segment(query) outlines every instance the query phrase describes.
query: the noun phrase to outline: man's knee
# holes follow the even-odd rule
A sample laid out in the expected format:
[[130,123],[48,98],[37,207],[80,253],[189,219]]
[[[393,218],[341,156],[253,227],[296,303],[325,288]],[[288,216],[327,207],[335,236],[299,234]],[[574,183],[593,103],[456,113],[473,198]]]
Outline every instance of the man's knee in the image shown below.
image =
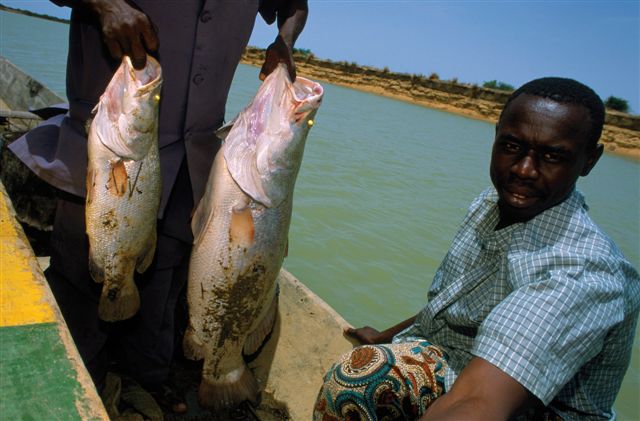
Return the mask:
[[425,341],[400,344],[372,345],[360,346],[342,355],[339,360],[327,373],[317,399],[313,418],[319,420],[333,417],[340,420],[357,414],[362,419],[413,419],[421,415],[432,401],[443,393],[444,385],[444,373],[446,369],[446,360],[442,351]]

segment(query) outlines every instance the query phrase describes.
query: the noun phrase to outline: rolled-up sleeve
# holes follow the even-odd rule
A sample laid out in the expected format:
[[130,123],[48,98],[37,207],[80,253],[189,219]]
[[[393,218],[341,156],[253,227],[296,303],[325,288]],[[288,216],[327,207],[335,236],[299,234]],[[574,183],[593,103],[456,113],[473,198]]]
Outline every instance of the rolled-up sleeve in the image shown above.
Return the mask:
[[519,382],[546,405],[578,371],[581,367],[601,351],[607,332],[624,318],[623,286],[604,270],[587,270],[585,264],[580,271],[556,269],[545,271],[544,277],[517,288],[493,309],[481,325],[470,353],[491,363]]

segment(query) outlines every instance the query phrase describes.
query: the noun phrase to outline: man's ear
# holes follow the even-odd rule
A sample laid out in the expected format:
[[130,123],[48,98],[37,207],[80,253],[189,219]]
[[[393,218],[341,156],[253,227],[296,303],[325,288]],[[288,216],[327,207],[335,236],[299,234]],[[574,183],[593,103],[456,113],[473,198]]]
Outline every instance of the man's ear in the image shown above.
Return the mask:
[[595,148],[591,151],[587,160],[581,172],[580,176],[587,176],[596,164],[602,155],[604,150],[603,144],[598,143]]

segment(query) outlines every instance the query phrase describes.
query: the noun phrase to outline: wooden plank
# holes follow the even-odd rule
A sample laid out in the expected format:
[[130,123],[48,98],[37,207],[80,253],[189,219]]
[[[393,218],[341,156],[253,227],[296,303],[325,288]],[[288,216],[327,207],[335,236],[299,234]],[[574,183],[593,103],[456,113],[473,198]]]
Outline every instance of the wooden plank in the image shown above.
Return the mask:
[[[2,357],[0,361],[0,413],[3,419],[10,420],[44,419],[55,420],[81,420],[82,418],[75,403],[82,400],[83,391],[76,379],[76,374],[70,361],[66,357],[66,350],[62,343],[55,322],[35,325],[0,328],[0,342],[2,346]],[[93,416],[85,419],[98,419]]]
[[90,377],[85,368],[49,287],[20,225],[16,220],[14,211],[3,184],[0,182],[0,382],[0,419],[27,420],[33,419],[54,420],[108,420],[107,414]]
[[42,282],[43,276],[35,276],[40,270],[35,263],[32,251],[27,241],[21,234],[21,229],[15,221],[15,215],[2,186],[0,194],[0,327],[15,326],[27,324],[52,322],[56,320],[51,303],[47,299],[45,291],[48,287]]

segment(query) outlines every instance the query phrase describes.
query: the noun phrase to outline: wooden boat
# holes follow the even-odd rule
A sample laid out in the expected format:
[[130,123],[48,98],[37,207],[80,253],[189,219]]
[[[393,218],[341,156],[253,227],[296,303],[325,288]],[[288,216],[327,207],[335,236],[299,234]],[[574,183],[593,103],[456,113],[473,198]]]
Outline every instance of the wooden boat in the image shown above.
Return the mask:
[[[41,122],[40,116],[28,111],[63,102],[61,98],[23,72],[4,58],[0,58],[0,141],[2,159],[0,169],[0,229],[2,249],[0,320],[0,352],[2,356],[0,412],[12,418],[55,418],[108,419],[102,403],[83,365],[42,272],[42,263],[47,261],[47,239],[52,227],[56,190],[40,180],[7,150],[6,146],[22,133]],[[279,277],[280,292],[279,315],[273,332],[257,358],[249,364],[263,388],[262,401],[258,408],[235,419],[283,420],[308,420],[325,371],[340,354],[352,348],[353,344],[341,332],[348,323],[327,304],[284,268]],[[189,413],[177,416],[165,413],[165,419],[195,420],[229,419],[229,415],[211,413],[198,408],[195,393],[199,378],[197,370],[190,371],[185,365],[178,374],[187,390]],[[42,324],[54,328],[53,346],[43,349],[33,331]],[[5,340],[9,328],[26,331],[19,339]],[[5,360],[9,347],[23,350]],[[67,368],[56,371],[43,369],[43,361],[45,367],[59,365]],[[18,312],[27,315],[16,321],[10,318]],[[63,350],[54,355],[52,348]],[[14,384],[25,383],[19,387]]]

